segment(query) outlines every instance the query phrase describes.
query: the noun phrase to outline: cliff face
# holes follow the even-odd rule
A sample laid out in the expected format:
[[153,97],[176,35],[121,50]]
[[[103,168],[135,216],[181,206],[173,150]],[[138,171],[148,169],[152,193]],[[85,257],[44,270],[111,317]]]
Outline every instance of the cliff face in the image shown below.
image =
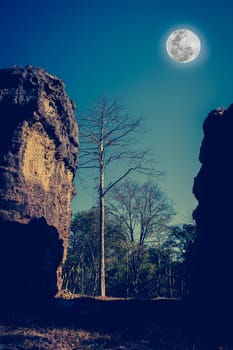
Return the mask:
[[[4,241],[13,223],[20,225],[20,232],[11,233],[12,243],[21,235],[21,241],[26,241],[20,246],[25,246],[25,254],[28,250],[36,248],[30,245],[32,241],[29,237],[28,226],[33,221],[34,232],[30,233],[35,237],[34,242],[39,241],[35,233],[39,234],[36,223],[40,229],[43,225],[43,232],[48,231],[48,236],[52,234],[54,241],[54,252],[59,251],[59,247],[62,243],[64,250],[63,254],[57,255],[56,266],[58,278],[58,290],[61,286],[61,261],[64,261],[68,244],[68,237],[71,218],[70,202],[74,193],[73,181],[77,166],[77,150],[78,146],[77,133],[77,126],[73,112],[74,108],[72,103],[66,95],[62,81],[41,69],[28,66],[26,67],[14,67],[0,71],[0,114],[2,127],[0,129],[0,226],[1,244],[3,249],[8,250],[7,242],[4,247]],[[51,264],[48,259],[48,269]]]
[[194,287],[200,295],[215,301],[221,304],[232,299],[233,288],[232,279],[233,274],[232,269],[233,265],[232,258],[233,234],[232,218],[233,206],[233,168],[232,164],[233,144],[233,104],[226,110],[220,108],[211,112],[207,117],[203,126],[204,136],[200,152],[200,161],[202,165],[199,173],[195,179],[193,190],[199,204],[194,213],[194,217],[197,225],[197,239],[195,251]]

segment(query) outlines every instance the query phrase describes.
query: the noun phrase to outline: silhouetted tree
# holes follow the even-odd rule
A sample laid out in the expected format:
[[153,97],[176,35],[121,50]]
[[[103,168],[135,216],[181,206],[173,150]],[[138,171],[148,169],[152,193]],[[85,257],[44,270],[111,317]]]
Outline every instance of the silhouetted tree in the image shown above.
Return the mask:
[[169,282],[170,296],[178,295],[183,296],[187,295],[190,291],[190,276],[189,255],[195,241],[196,233],[196,228],[194,224],[184,224],[181,226],[171,226],[169,232],[168,236],[163,248],[166,253],[167,251],[168,259],[167,270],[166,272],[169,278]]
[[[122,225],[128,246],[128,255],[127,259],[128,263],[129,277],[130,284],[134,294],[138,294],[139,277],[141,267],[146,255],[145,244],[152,243],[156,240],[157,246],[158,248],[161,240],[165,241],[168,230],[168,225],[174,214],[173,207],[166,196],[157,185],[150,181],[140,184],[130,181],[126,181],[123,183],[117,185],[111,193],[110,198],[110,204],[111,212]],[[161,258],[158,256],[158,266],[160,269]]]

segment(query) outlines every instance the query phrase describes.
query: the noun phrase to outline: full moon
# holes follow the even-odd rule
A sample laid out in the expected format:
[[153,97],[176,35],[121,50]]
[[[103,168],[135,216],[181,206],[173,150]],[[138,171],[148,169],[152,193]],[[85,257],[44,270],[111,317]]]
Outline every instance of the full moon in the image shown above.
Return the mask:
[[185,29],[177,29],[170,34],[167,40],[166,47],[168,55],[174,60],[180,63],[188,63],[196,59],[200,52],[201,46],[200,40],[198,36],[193,32],[191,30]]

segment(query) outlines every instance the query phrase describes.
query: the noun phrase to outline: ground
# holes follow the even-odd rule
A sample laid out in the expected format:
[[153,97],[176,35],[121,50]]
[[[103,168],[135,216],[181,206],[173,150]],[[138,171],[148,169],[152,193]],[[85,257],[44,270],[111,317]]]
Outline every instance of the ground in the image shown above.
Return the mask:
[[59,299],[50,307],[35,309],[33,313],[22,309],[16,313],[8,310],[0,313],[0,350],[153,350],[233,350],[232,341],[231,322],[227,333],[225,331],[226,327],[219,329],[224,322],[216,323],[214,317],[204,318],[203,308],[192,308],[189,303],[177,300],[143,300],[112,298],[92,298],[82,297],[70,300]]
[[179,335],[166,334],[165,331],[158,328],[144,334],[139,337],[135,334],[127,334],[127,332],[119,333],[110,333],[90,332],[90,331],[61,328],[23,327],[0,326],[0,349],[3,350],[106,350],[150,350],[154,349],[159,350],[224,350],[232,350],[232,347],[225,345],[213,346],[198,342],[191,342]]

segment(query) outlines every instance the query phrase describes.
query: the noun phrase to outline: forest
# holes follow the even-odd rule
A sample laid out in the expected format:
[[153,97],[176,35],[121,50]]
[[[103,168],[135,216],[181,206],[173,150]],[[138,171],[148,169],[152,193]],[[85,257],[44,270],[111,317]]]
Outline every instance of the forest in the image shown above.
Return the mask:
[[[195,224],[185,224],[181,227],[177,226],[167,226],[165,222],[161,224],[161,212],[156,219],[140,216],[140,207],[137,214],[134,207],[134,213],[119,213],[115,216],[110,211],[106,214],[105,231],[105,254],[106,276],[106,295],[113,297],[124,297],[157,298],[155,297],[178,298],[188,296],[190,291],[190,278],[188,261],[187,257],[195,238]],[[70,245],[66,262],[63,269],[63,292],[68,291],[74,294],[95,296],[99,294],[98,285],[99,276],[98,232],[98,208],[93,208],[88,211],[75,214],[71,226]],[[151,228],[142,236],[137,231],[138,225],[141,229],[143,220],[152,219]],[[134,215],[135,228],[127,226],[130,214]],[[144,184],[142,188],[152,184]],[[133,184],[127,182],[127,186]],[[123,207],[126,203],[120,203]],[[122,218],[123,214],[128,216]]]

